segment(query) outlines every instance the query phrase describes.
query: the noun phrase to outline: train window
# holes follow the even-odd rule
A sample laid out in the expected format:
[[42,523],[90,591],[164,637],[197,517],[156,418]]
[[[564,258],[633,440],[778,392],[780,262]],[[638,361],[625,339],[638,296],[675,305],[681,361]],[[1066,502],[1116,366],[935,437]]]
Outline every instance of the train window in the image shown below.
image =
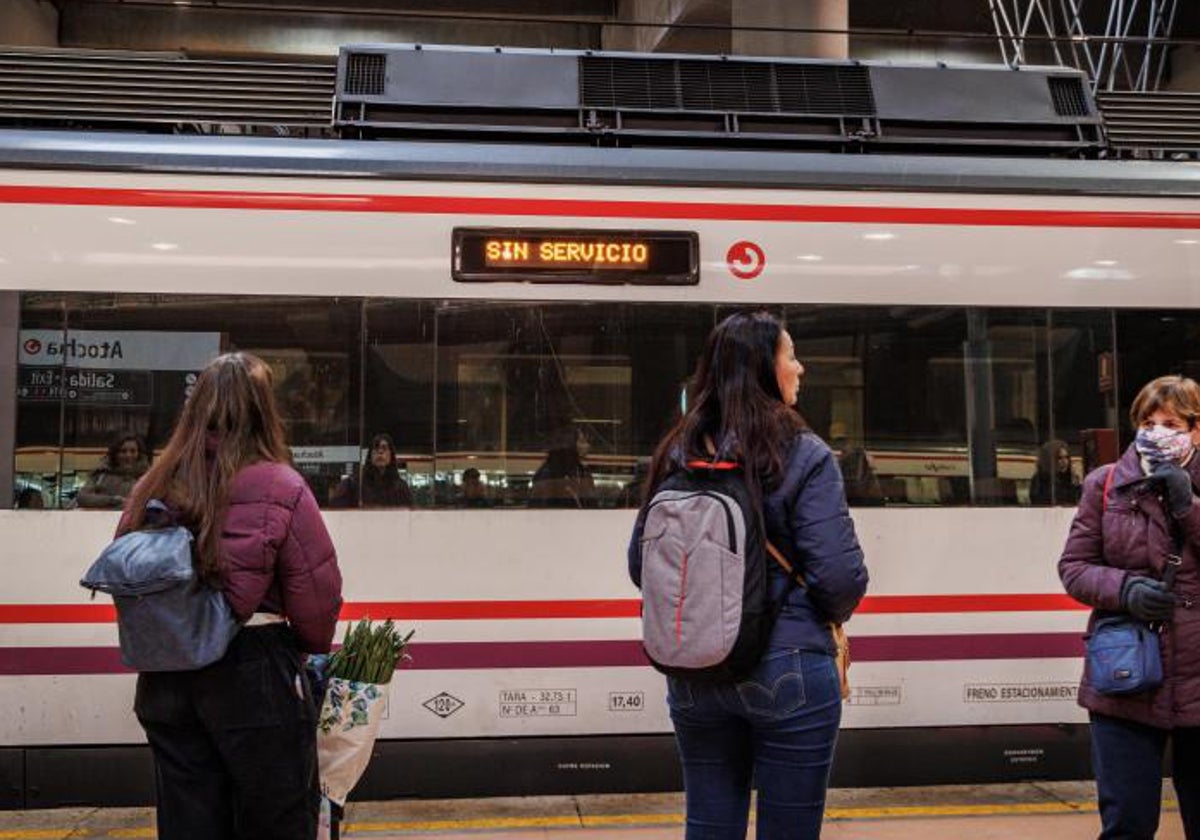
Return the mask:
[[619,474],[629,471],[623,461],[630,449],[632,359],[628,352],[626,307],[600,304],[445,303],[438,312],[437,472],[444,502],[464,501],[468,487],[483,498],[470,500],[472,504],[525,504],[554,507],[599,507],[613,504],[620,490]]
[[[195,372],[215,353],[238,348],[258,353],[272,366],[293,456],[322,504],[337,507],[418,506],[481,507],[505,506],[594,507],[637,506],[648,457],[681,408],[680,400],[710,328],[731,309],[713,304],[565,303],[36,293],[21,295],[14,474],[18,505],[115,507],[151,451],[163,446]],[[1196,374],[1200,319],[1185,313],[984,309],[956,307],[791,305],[774,308],[785,318],[806,371],[800,410],[838,455],[851,505],[1074,504],[1085,470],[1116,456],[1117,394],[1125,406],[1141,383],[1168,368]],[[1124,355],[1114,368],[1114,322],[1122,329]],[[1165,345],[1171,358],[1143,349]]]
[[19,508],[52,508],[60,506],[62,498],[60,477],[62,473],[61,401],[56,390],[48,393],[30,389],[39,373],[45,374],[50,368],[50,376],[61,377],[61,371],[54,371],[50,365],[33,366],[26,363],[31,350],[40,350],[40,340],[35,336],[54,337],[63,343],[65,301],[62,295],[51,293],[26,293],[21,296],[19,320],[19,343],[16,387],[17,407],[14,459],[14,505]]
[[433,505],[435,494],[433,448],[434,399],[435,387],[434,304],[421,301],[368,300],[365,305],[362,371],[363,407],[357,438],[362,444],[344,464],[344,475],[331,496],[330,504],[339,507],[400,507]]
[[[1031,491],[1031,503],[1072,506],[1077,503],[1083,478],[1092,469],[1117,457],[1117,428],[1125,424],[1117,409],[1117,381],[1114,351],[1114,319],[1111,310],[1054,310],[1048,315],[1047,340],[1049,351],[1048,387],[1051,392],[1049,438],[1039,448],[1037,474],[1056,476],[1052,481],[1039,482]],[[1064,443],[1067,455],[1063,457]]]
[[967,333],[966,313],[962,308],[894,307],[788,306],[783,314],[806,372],[799,407],[812,427],[830,442],[842,468],[849,502],[853,505],[962,503],[969,500],[964,349]]
[[1133,436],[1126,411],[1138,392],[1146,383],[1157,377],[1170,374],[1181,374],[1200,381],[1200,313],[1184,310],[1148,310],[1144,311],[1121,311],[1116,314],[1117,345],[1120,349],[1118,372],[1118,382],[1121,410],[1116,418],[1122,446],[1127,446]]
[[69,294],[58,298],[29,295],[23,305],[19,367],[18,472],[42,487],[43,496],[54,506],[117,508],[158,447],[165,443],[195,373],[220,351],[245,350],[258,354],[272,367],[293,457],[320,499],[327,499],[349,445],[357,451],[357,383],[360,303],[292,298]]
[[1037,456],[1049,425],[1045,348],[1047,315],[1044,311],[968,310],[966,411],[968,426],[971,501],[976,504],[995,505],[1028,504],[1035,481]]
[[437,479],[442,503],[462,505],[525,505],[574,508],[630,506],[638,503],[639,486],[648,457],[677,406],[678,389],[690,373],[700,345],[712,324],[713,307],[612,304],[447,303],[438,311]]
[[829,440],[839,459],[851,505],[907,504],[984,505],[1075,504],[1091,441],[1103,440],[1112,425],[1112,411],[1096,383],[1097,360],[1112,350],[1110,316],[1105,312],[1060,312],[923,307],[871,307],[791,306],[784,313],[806,373],[800,408],[813,427]]

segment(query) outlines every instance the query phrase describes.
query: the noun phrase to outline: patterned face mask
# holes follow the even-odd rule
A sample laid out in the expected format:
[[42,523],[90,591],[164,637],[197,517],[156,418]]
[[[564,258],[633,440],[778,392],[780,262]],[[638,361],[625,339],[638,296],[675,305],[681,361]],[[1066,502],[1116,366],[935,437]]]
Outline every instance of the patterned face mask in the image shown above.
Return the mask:
[[1138,453],[1152,463],[1167,460],[1181,463],[1192,452],[1193,444],[1189,432],[1171,429],[1161,425],[1156,425],[1148,429],[1142,428],[1138,430],[1135,440],[1135,445]]

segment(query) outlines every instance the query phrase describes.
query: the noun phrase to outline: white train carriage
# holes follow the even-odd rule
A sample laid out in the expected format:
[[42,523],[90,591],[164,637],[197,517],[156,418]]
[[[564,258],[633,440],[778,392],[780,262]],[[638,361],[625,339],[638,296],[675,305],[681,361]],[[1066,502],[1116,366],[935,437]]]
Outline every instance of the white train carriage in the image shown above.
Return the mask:
[[[0,384],[15,395],[0,435],[21,508],[0,513],[7,581],[0,605],[0,772],[8,804],[147,800],[151,790],[142,735],[130,711],[134,678],[119,665],[111,606],[88,598],[76,579],[114,528],[117,513],[80,510],[74,495],[114,434],[132,431],[161,446],[193,373],[215,351],[239,348],[262,354],[275,369],[297,462],[325,505],[345,577],[345,619],[390,617],[416,630],[410,664],[397,674],[364,797],[658,789],[678,784],[661,679],[639,651],[639,601],[624,567],[640,466],[678,403],[703,335],[731,307],[766,306],[785,315],[808,373],[800,409],[845,457],[857,450],[870,476],[847,484],[871,576],[870,594],[848,627],[855,656],[835,784],[883,784],[1083,775],[1086,771],[1086,718],[1074,703],[1085,611],[1062,593],[1055,567],[1075,499],[1033,492],[1039,451],[1062,441],[1079,475],[1115,452],[1130,394],[1152,374],[1196,368],[1200,269],[1200,173],[1186,164],[981,157],[862,156],[766,151],[160,136],[0,130]],[[395,438],[414,507],[347,511],[341,489],[378,431]],[[590,477],[588,490],[548,507],[531,502],[530,486],[565,428]]]

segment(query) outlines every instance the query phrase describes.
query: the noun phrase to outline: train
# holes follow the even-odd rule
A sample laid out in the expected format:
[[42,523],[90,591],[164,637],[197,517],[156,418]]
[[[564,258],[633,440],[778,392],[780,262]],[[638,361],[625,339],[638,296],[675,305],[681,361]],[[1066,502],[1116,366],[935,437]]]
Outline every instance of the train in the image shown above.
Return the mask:
[[[764,306],[785,318],[806,371],[799,410],[858,474],[846,487],[872,579],[867,599],[848,625],[853,661],[833,784],[888,785],[1087,776],[1087,718],[1075,702],[1086,610],[1062,593],[1055,566],[1073,511],[1072,486],[1128,439],[1122,412],[1141,383],[1164,371],[1200,367],[1200,173],[1189,163],[1011,155],[603,145],[455,138],[298,139],[58,129],[0,128],[0,385],[14,395],[0,437],[19,508],[0,511],[5,581],[0,607],[0,807],[147,803],[154,796],[149,754],[131,710],[134,676],[119,664],[113,607],[78,587],[78,577],[113,533],[117,511],[85,509],[75,497],[114,436],[129,431],[160,447],[196,373],[215,352],[249,349],[272,365],[296,464],[321,500],[345,578],[343,620],[391,618],[414,631],[410,660],[396,673],[372,764],[355,795],[366,799],[671,790],[680,785],[662,680],[641,654],[638,593],[627,577],[625,554],[647,456],[687,397],[686,383],[706,333],[729,310]],[[361,509],[338,495],[379,432],[393,439],[412,507]],[[549,504],[532,492],[559,451],[587,481]],[[1066,448],[1072,477],[1047,499],[1034,490],[1044,451]]]

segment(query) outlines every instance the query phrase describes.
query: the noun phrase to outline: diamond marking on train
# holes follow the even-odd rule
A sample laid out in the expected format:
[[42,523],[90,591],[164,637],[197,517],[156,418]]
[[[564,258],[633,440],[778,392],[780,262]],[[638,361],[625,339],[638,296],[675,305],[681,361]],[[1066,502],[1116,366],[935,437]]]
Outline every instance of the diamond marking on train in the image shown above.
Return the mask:
[[441,718],[447,718],[455,713],[465,705],[463,701],[447,693],[443,692],[425,701],[422,705]]

